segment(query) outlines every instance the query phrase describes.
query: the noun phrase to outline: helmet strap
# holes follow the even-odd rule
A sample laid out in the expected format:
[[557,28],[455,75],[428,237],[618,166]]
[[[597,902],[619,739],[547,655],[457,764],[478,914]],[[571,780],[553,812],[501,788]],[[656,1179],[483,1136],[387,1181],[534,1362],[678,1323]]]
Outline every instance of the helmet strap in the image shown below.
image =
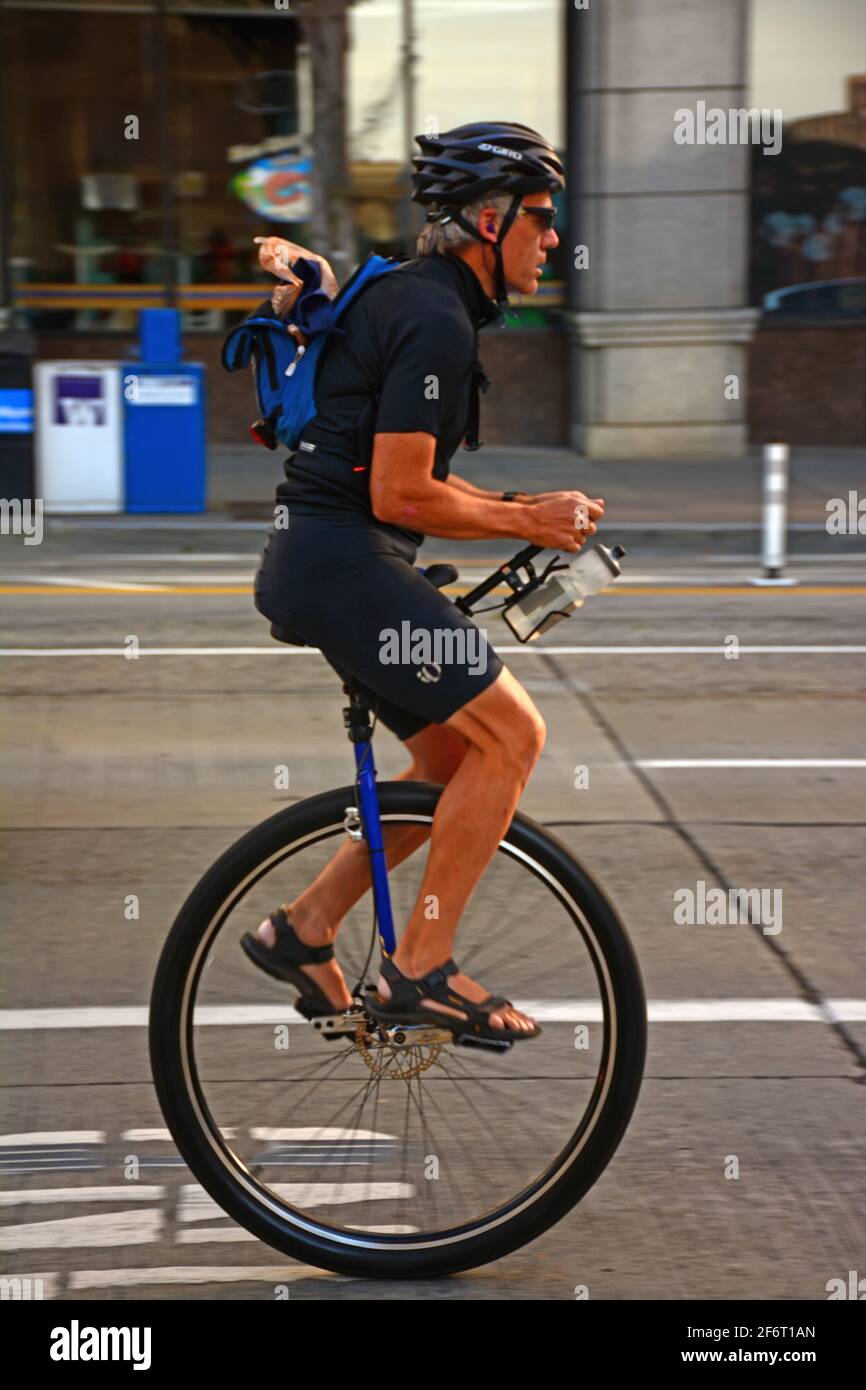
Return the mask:
[[[495,257],[494,279],[496,303],[501,307],[506,307],[509,301],[504,272],[502,249],[503,242],[515,219],[523,197],[522,193],[515,193],[505,214],[496,241],[492,244]],[[474,226],[457,211],[443,208],[432,219],[428,213],[428,220],[450,220],[455,222],[482,244],[490,244],[478,231]]]
[[502,246],[505,238],[515,219],[522,200],[522,194],[516,193],[513,197],[510,205],[503,219],[494,248],[496,261],[495,272],[496,303],[501,307],[508,306],[508,293],[504,273]]

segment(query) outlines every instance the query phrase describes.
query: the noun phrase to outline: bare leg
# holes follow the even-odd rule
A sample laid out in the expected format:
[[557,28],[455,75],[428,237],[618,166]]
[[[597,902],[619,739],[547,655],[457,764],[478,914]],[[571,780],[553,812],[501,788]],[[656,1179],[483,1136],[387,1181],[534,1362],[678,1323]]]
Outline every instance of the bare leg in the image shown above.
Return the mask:
[[[371,879],[368,849],[365,844],[346,841],[312,883],[292,902],[283,905],[299,937],[308,945],[324,945],[334,941],[345,913],[370,889]],[[405,742],[413,758],[412,764],[396,780],[416,780],[447,783],[459,766],[469,746],[464,736],[446,726],[431,725]],[[386,826],[382,831],[389,870],[416,852],[430,837],[430,827]],[[339,1010],[349,1007],[352,1001],[339,965],[333,960],[324,964],[301,967],[325,992]],[[260,926],[257,934],[266,947],[274,947],[275,929],[268,918]]]
[[[416,904],[392,958],[399,969],[409,977],[418,978],[450,958],[459,917],[492,857],[511,820],[519,798],[543,746],[544,726],[531,700],[506,668],[496,682],[449,720],[445,727],[453,728],[467,739],[471,747],[440,798],[433,824],[430,853]],[[531,1031],[534,1021],[511,1007],[490,1015],[491,1025]],[[474,1002],[483,1002],[490,994],[482,986],[460,973],[448,976],[451,987]],[[438,920],[429,921],[424,908],[431,894],[438,900]],[[459,1010],[424,999],[424,1007],[466,1018]],[[387,982],[380,975],[377,988],[383,999],[391,997]]]

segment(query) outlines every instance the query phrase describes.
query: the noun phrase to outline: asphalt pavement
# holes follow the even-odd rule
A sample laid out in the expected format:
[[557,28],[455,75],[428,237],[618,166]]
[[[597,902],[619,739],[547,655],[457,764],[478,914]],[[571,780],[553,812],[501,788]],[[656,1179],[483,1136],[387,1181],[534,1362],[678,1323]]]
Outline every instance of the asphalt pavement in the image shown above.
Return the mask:
[[[622,524],[629,554],[623,579],[530,649],[516,643],[497,617],[485,617],[490,638],[543,712],[549,739],[520,808],[555,831],[601,882],[625,922],[643,971],[650,1012],[650,1053],[638,1108],[612,1164],[579,1205],[533,1244],[481,1270],[411,1284],[348,1279],[284,1258],[209,1206],[167,1137],[150,1079],[144,1016],[160,946],[187,892],[227,845],[278,808],[351,780],[339,685],[319,654],[275,645],[251,603],[251,582],[265,523],[238,505],[267,507],[269,486],[232,499],[238,474],[205,518],[49,518],[41,546],[4,535],[0,557],[0,677],[5,703],[2,812],[4,948],[0,1143],[3,1273],[44,1278],[46,1297],[267,1299],[288,1284],[292,1298],[573,1299],[583,1285],[592,1299],[826,1299],[828,1281],[864,1268],[866,949],[864,934],[866,538],[827,533],[825,500],[862,486],[862,458],[846,453],[795,471],[788,587],[758,587],[759,461],[724,467],[725,485],[705,467],[600,466],[575,476],[573,456],[545,455],[538,486],[572,485],[609,496],[607,538]],[[779,928],[676,924],[673,895],[702,883],[780,893]],[[510,953],[505,941],[492,986],[516,999],[541,998],[558,962]],[[435,541],[424,555],[458,562],[461,592],[518,546]],[[519,1167],[534,1138],[513,1114],[506,1126],[465,1136]],[[465,476],[525,482],[526,458],[503,451]],[[553,1064],[536,1081],[537,1114],[553,1124],[562,1078]],[[382,778],[405,766],[401,746],[384,730],[375,739]],[[548,1048],[570,1048],[571,1022],[545,1024]],[[285,766],[288,786],[275,787],[275,767]]]

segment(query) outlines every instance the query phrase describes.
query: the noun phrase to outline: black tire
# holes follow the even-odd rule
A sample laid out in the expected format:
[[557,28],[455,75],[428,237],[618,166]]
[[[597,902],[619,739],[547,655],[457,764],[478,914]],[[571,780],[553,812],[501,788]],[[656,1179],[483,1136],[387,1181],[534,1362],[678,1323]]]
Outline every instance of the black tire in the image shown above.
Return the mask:
[[[165,943],[153,986],[149,1034],[151,1065],[160,1107],[179,1150],[195,1177],[225,1212],[267,1244],[292,1257],[338,1273],[387,1278],[444,1275],[486,1264],[526,1244],[552,1226],[581,1199],[608,1165],[628,1125],[640,1089],[646,1049],[646,1006],[639,968],[625,931],[609,901],[563,843],[530,818],[517,813],[501,845],[528,864],[559,898],[592,951],[605,1005],[605,1065],[593,1091],[597,1106],[536,1184],[493,1214],[447,1234],[449,1238],[389,1236],[344,1241],[319,1231],[307,1216],[301,1220],[260,1186],[227,1146],[213,1121],[197,1078],[192,1040],[195,994],[207,944],[240,896],[299,840],[342,822],[346,808],[356,800],[353,786],[312,797],[265,820],[234,843],[205,874],[186,900]],[[383,783],[377,788],[382,819],[431,820],[442,788],[421,782]]]

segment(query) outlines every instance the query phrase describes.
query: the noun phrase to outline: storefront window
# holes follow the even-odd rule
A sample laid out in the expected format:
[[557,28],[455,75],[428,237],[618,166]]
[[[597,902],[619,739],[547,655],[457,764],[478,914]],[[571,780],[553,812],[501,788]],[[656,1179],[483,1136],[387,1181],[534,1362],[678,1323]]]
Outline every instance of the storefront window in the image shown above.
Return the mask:
[[753,0],[751,106],[783,112],[783,143],[778,155],[765,155],[759,144],[752,148],[751,302],[762,305],[768,314],[822,314],[837,317],[866,317],[866,38],[862,0],[822,0],[820,24],[816,24],[816,7],[793,0]]
[[[69,6],[49,0],[7,0],[0,8],[3,74],[0,117],[5,135],[6,266],[17,325],[44,330],[131,330],[139,308],[174,303],[184,311],[184,328],[218,331],[262,298],[253,235],[277,232],[305,242],[310,214],[310,58],[305,58],[296,7],[257,0],[77,0]],[[561,144],[562,0],[415,0],[411,76],[414,131],[497,115],[536,127]],[[409,201],[405,65],[401,0],[356,0],[348,8],[348,192],[357,253],[411,251],[422,215]],[[561,252],[550,259],[540,295],[519,312],[528,321],[544,322],[544,308],[562,303]],[[491,62],[479,65],[476,55],[486,50]]]
[[5,38],[2,124],[6,132],[9,262],[18,322],[40,328],[131,329],[139,307],[175,302],[184,309],[185,328],[220,328],[225,312],[251,307],[261,296],[252,284],[260,277],[252,237],[271,230],[266,194],[275,181],[265,162],[286,154],[297,164],[297,19],[278,12],[241,13],[241,6],[171,4],[167,15],[95,1],[85,8],[18,8],[2,12]]

